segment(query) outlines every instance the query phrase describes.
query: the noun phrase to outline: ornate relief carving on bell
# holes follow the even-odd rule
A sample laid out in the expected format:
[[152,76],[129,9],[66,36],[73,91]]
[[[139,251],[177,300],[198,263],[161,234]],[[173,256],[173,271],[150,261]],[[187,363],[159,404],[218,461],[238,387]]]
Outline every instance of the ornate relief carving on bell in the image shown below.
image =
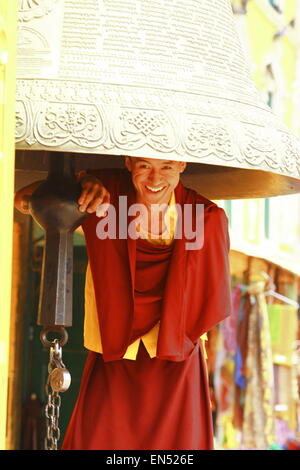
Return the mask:
[[206,197],[216,198],[257,197],[300,192],[300,142],[262,100],[251,78],[235,28],[230,0],[68,0],[21,0],[19,4],[19,21],[17,75],[17,114],[16,149],[47,150],[101,155],[101,159],[116,155],[142,156],[194,162],[184,177]]

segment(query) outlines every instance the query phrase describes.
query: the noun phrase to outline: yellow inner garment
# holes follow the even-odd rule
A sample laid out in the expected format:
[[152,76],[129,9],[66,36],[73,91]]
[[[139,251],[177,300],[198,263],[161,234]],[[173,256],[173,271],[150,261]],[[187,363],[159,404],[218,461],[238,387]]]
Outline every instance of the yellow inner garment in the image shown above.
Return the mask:
[[[95,297],[94,288],[90,265],[88,264],[86,273],[85,294],[85,309],[84,332],[84,346],[88,349],[102,354],[102,345]],[[173,242],[177,218],[177,214],[175,202],[175,193],[173,192],[170,200],[169,205],[164,217],[164,221],[167,228],[163,235],[158,238],[151,238],[151,234],[139,229],[144,239],[146,237],[151,243],[158,244],[169,244]],[[139,338],[129,345],[123,357],[125,359],[135,360],[137,355],[141,339],[150,357],[152,358],[156,357],[156,353],[160,322],[157,322],[155,326],[148,332],[140,338]],[[207,335],[206,333],[200,337],[202,338],[205,360],[207,357],[205,347],[205,340],[207,340]],[[165,236],[169,233],[169,237]]]

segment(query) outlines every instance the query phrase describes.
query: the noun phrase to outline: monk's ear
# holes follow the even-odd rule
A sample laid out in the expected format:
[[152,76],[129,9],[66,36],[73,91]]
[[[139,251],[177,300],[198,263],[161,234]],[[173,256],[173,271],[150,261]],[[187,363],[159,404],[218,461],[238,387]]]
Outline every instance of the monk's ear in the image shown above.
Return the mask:
[[187,163],[185,162],[179,162],[180,173],[182,173],[185,169],[187,165]]
[[125,164],[127,169],[131,172],[132,170],[132,162],[131,157],[127,156],[125,156]]

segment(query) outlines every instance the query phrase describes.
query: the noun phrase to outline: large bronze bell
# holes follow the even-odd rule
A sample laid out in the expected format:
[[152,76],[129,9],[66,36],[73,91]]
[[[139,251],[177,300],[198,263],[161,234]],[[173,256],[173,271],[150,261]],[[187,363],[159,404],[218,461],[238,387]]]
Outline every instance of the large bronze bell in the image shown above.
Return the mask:
[[144,156],[194,162],[198,165],[190,165],[184,177],[186,182],[210,199],[226,199],[250,197],[263,197],[300,192],[300,145],[297,139],[262,100],[251,78],[235,27],[230,0],[88,0],[39,0],[33,1],[20,1],[19,14],[17,88],[17,149],[63,151],[102,155],[98,166],[107,158],[114,167],[114,155]]

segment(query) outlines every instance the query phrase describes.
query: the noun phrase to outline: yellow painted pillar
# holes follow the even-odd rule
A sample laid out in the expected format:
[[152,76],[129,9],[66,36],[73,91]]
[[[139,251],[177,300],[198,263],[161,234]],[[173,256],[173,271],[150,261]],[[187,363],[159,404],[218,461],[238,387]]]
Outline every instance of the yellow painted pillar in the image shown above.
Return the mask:
[[0,0],[0,7],[0,218],[1,222],[0,237],[0,274],[1,296],[0,327],[0,440],[0,450],[5,449],[5,442],[7,415],[8,362],[11,295],[12,249],[13,219],[14,173],[14,157],[15,147],[14,143],[15,123],[15,73],[16,51],[17,2],[17,0]]

